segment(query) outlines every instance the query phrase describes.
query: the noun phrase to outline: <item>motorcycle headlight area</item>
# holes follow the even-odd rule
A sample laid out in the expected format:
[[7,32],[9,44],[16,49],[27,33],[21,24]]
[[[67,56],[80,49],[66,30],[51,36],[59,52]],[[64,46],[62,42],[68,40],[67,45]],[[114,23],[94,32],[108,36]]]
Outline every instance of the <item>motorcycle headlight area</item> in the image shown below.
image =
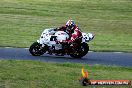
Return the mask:
[[90,40],[92,40],[94,38],[94,34],[90,33],[86,34],[88,35]]
[[83,37],[87,42],[90,41],[94,38],[94,35],[91,33],[82,33]]

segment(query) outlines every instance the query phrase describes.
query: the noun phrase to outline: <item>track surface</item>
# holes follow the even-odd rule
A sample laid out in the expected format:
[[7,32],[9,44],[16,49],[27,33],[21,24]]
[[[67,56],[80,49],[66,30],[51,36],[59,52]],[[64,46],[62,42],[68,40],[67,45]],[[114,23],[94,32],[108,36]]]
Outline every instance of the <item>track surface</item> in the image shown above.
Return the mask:
[[36,60],[48,62],[68,62],[81,63],[85,63],[90,65],[97,64],[110,65],[123,66],[132,67],[132,53],[122,53],[106,52],[89,52],[87,55],[80,59],[76,59],[72,58],[69,56],[57,56],[51,55],[53,56],[47,55],[37,56],[33,56],[29,53],[28,49],[20,48],[0,48],[0,59],[12,59],[27,60]]

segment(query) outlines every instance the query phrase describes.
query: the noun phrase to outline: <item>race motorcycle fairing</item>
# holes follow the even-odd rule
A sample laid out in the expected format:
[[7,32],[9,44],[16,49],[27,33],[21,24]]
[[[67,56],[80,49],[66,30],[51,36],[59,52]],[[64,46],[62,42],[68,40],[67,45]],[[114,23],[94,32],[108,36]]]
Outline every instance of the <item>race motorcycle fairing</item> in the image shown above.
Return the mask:
[[35,42],[30,46],[29,51],[33,56],[39,56],[44,54],[45,53],[52,55],[52,54],[59,55],[69,55],[74,58],[80,58],[84,56],[88,53],[89,49],[89,47],[87,43],[85,43],[91,41],[94,37],[95,36],[91,33],[82,33],[82,37],[79,38],[75,40],[72,44],[68,44],[67,42],[63,42],[69,39],[69,35],[66,32],[62,31],[55,31],[55,29],[53,28],[48,28],[50,29],[45,29],[42,33],[39,40],[36,41],[38,42]]

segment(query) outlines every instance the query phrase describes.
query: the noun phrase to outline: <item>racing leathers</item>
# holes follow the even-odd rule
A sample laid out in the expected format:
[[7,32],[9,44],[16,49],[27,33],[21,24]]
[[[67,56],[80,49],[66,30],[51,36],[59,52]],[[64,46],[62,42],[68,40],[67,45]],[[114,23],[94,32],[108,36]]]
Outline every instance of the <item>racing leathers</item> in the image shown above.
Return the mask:
[[74,27],[72,29],[68,30],[66,26],[63,26],[56,29],[59,31],[65,31],[69,36],[70,38],[66,41],[69,43],[71,43],[75,41],[81,37],[82,35],[81,31],[78,26],[74,25]]

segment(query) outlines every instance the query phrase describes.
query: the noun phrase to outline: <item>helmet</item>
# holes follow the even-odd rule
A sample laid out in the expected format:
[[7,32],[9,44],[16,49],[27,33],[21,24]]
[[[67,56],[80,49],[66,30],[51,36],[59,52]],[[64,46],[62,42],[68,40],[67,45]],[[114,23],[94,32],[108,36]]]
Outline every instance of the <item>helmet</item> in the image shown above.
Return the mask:
[[68,20],[66,24],[67,30],[72,30],[75,24],[73,20]]

